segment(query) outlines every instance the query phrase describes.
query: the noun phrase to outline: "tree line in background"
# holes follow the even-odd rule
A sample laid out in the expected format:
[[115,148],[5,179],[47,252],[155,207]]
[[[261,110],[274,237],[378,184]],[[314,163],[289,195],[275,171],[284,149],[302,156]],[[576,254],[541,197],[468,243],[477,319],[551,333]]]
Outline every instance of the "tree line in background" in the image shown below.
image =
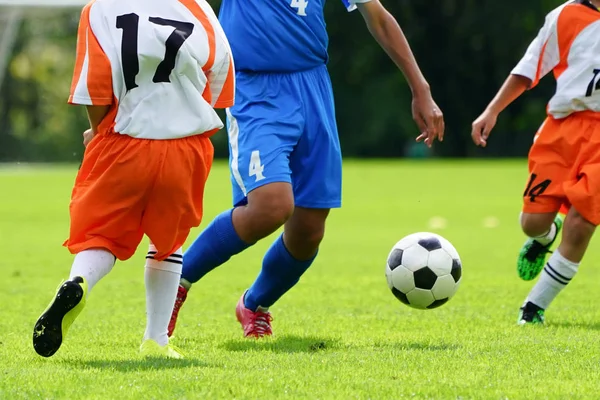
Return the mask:
[[[431,86],[434,97],[444,112],[446,123],[446,137],[443,143],[434,145],[433,155],[448,157],[526,156],[534,134],[545,116],[545,107],[555,87],[550,76],[541,85],[518,100],[501,117],[486,150],[477,149],[470,140],[470,125],[490,100],[543,24],[544,16],[562,2],[558,0],[527,2],[520,0],[507,0],[483,3],[476,0],[450,0],[428,1],[399,0],[383,2],[403,27],[419,63]],[[71,80],[79,12],[63,11],[28,17],[22,24],[3,85],[0,89],[0,161],[56,161],[79,162],[82,155],[81,132],[88,127],[84,109],[66,105]],[[417,132],[410,113],[411,93],[400,73],[369,34],[359,12],[347,14],[340,1],[329,0],[325,8],[330,38],[330,69],[336,97],[337,120],[344,154],[348,157],[396,157],[429,155],[423,146],[413,145]],[[217,156],[227,156],[227,138],[224,132],[213,136]],[[212,1],[216,11],[220,4]]]

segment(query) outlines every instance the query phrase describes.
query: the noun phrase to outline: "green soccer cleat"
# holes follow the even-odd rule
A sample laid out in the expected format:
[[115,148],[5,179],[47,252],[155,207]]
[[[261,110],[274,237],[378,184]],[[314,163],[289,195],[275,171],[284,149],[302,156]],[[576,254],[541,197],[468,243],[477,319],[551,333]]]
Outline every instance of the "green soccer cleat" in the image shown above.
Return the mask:
[[545,310],[530,302],[527,302],[524,306],[520,308],[519,316],[518,321],[518,325],[524,325],[528,324],[537,325],[542,325],[545,319],[544,314]]
[[141,344],[140,349],[140,353],[145,357],[164,357],[174,359],[183,359],[184,357],[182,353],[178,348],[173,345],[169,343],[164,346],[160,346],[155,340],[147,339]]
[[55,297],[47,308],[39,318],[34,326],[33,335],[33,346],[35,350],[40,356],[49,357],[56,353],[61,346],[65,338],[70,327],[85,306],[87,293],[88,290],[86,281],[81,277],[76,277],[61,284],[58,289]]
[[517,271],[520,278],[526,281],[534,280],[537,277],[544,267],[547,254],[551,252],[550,248],[556,240],[563,224],[563,220],[558,214],[554,221],[556,228],[556,235],[552,242],[546,245],[543,245],[534,239],[530,238],[524,244],[519,254],[517,262]]

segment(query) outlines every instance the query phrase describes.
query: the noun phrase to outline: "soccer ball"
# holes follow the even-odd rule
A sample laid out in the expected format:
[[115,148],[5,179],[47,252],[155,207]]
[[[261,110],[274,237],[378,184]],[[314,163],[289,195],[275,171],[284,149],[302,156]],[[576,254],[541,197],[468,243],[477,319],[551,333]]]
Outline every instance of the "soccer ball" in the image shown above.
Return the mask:
[[395,244],[388,256],[385,273],[388,285],[395,297],[403,303],[416,309],[433,309],[445,304],[456,292],[461,281],[462,265],[458,252],[449,241],[437,234],[425,232],[419,232],[405,237]]

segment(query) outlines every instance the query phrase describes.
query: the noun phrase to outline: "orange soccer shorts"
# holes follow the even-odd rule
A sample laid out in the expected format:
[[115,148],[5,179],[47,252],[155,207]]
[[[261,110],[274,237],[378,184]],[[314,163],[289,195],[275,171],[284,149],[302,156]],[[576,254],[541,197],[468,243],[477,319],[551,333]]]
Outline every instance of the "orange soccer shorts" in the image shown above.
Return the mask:
[[72,192],[70,207],[71,226],[69,239],[63,244],[74,254],[90,248],[105,248],[122,261],[132,257],[145,233],[157,249],[156,260],[163,260],[181,247],[187,238],[191,229],[199,225],[202,217],[204,188],[213,160],[213,147],[208,137],[201,135],[172,140],[146,140],[113,133],[97,135],[88,146]]
[[529,168],[530,176],[524,194],[524,212],[531,213],[566,212],[571,205],[586,219],[596,225],[600,224],[600,113],[580,112],[563,119],[547,118],[537,134],[529,154]]

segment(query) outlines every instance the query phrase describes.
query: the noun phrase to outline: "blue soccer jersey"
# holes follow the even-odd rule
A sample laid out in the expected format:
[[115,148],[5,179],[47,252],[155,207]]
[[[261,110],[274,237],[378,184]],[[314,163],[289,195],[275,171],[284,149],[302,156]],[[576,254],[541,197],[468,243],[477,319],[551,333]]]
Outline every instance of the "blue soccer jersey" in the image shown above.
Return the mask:
[[[275,72],[291,72],[307,70],[326,64],[328,57],[327,53],[328,39],[323,11],[325,0],[222,0],[219,19],[230,43],[237,71]],[[366,2],[370,0],[341,0],[349,12],[355,7],[355,3]]]

